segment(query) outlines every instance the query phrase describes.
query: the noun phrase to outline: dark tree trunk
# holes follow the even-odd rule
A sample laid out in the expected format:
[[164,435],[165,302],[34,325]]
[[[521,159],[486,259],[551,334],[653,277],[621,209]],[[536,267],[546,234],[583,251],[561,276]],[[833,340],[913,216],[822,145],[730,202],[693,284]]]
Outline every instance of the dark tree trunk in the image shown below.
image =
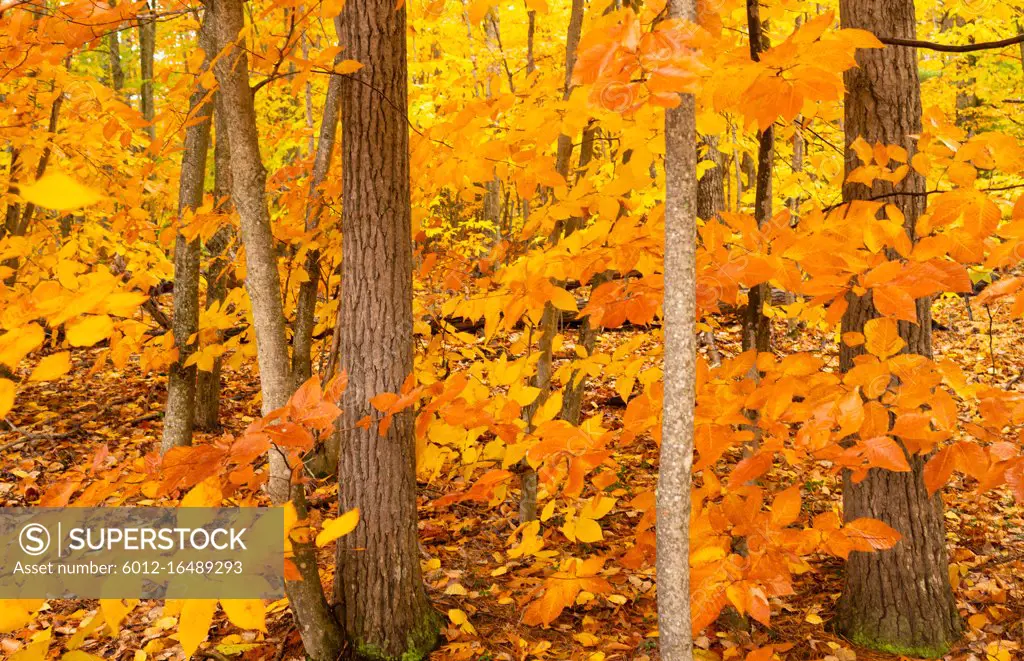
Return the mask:
[[139,18],[138,29],[140,52],[140,75],[141,79],[140,94],[141,98],[140,105],[141,114],[148,123],[146,129],[151,140],[156,138],[156,130],[154,122],[155,116],[154,91],[154,69],[156,34],[156,23],[153,4],[148,2],[144,12]]
[[351,649],[360,659],[422,658],[436,645],[440,620],[428,601],[421,576],[417,526],[414,428],[410,409],[397,414],[383,437],[374,425],[366,430],[356,423],[367,415],[379,422],[382,416],[368,401],[381,392],[398,392],[413,369],[412,259],[409,147],[407,114],[406,8],[395,9],[393,0],[364,0],[345,4],[341,17],[347,56],[365,65],[343,84],[341,99],[343,184],[343,263],[342,270],[340,366],[348,375],[340,422],[339,511],[359,507],[362,519],[354,531],[338,541],[334,587],[335,611]]
[[[227,293],[231,260],[226,251],[233,238],[234,230],[230,223],[224,223],[205,244],[210,257],[205,274],[207,290],[206,305],[207,309],[224,301]],[[216,93],[214,100],[214,204],[217,211],[223,214],[229,213],[231,208],[230,195],[231,182],[230,167],[230,152],[221,94]],[[219,429],[219,411],[221,384],[222,357],[215,357],[212,371],[199,371],[197,377],[196,409],[195,424],[196,429],[209,432]],[[223,332],[217,331],[217,341],[223,341]]]
[[[759,148],[756,169],[751,171],[752,181],[748,180],[748,185],[755,186],[755,202],[754,215],[759,228],[772,219],[772,174],[774,151],[774,127],[770,126],[758,135]],[[767,352],[770,348],[770,328],[769,319],[764,315],[763,305],[771,300],[768,282],[752,286],[748,293],[748,302],[743,319],[742,346],[743,350],[755,349],[759,352]],[[752,60],[760,60],[760,54],[768,48],[768,41],[765,32],[765,26],[760,19],[758,0],[746,0],[749,36],[749,46]]]
[[[185,365],[197,345],[189,340],[198,332],[199,307],[200,241],[198,237],[190,242],[179,232],[176,238],[174,257],[174,278],[172,331],[178,355],[177,360],[170,366],[161,450],[165,453],[172,448],[191,444],[194,425],[196,390],[196,365]],[[191,97],[189,117],[197,121],[187,127],[179,180],[179,223],[187,212],[195,211],[202,205],[205,189],[206,164],[209,145],[212,105],[207,98],[207,91],[199,85],[197,76],[197,87]],[[209,37],[210,26],[205,21],[200,28],[199,45],[209,55],[204,63],[205,69],[213,52],[212,41]]]
[[[912,455],[910,472],[897,473],[873,468],[863,482],[854,485],[847,474],[844,480],[844,516],[847,521],[866,516],[877,518],[899,531],[903,537],[891,550],[869,553],[853,552],[846,566],[846,578],[835,621],[837,629],[858,644],[899,654],[923,657],[940,657],[960,633],[961,625],[948,577],[948,566],[942,504],[939,494],[928,498],[922,475],[924,458]],[[846,173],[860,165],[850,145],[859,135],[870,143],[899,144],[913,154],[921,127],[921,102],[915,49],[891,47],[857,52],[858,67],[845,72]],[[913,0],[842,0],[840,4],[842,27],[864,29],[898,38],[915,39],[915,12]],[[913,241],[915,224],[925,205],[923,178],[913,170],[896,186],[878,180],[871,188],[861,184],[845,184],[843,192],[846,203],[897,191],[909,193],[888,199],[905,214],[905,229]],[[917,325],[900,321],[900,334],[908,344],[907,351],[931,357],[930,300],[917,300]],[[850,295],[848,308],[842,320],[842,330],[862,332],[866,321],[878,316],[870,296],[858,297]],[[840,368],[848,371],[863,348],[840,345]]]

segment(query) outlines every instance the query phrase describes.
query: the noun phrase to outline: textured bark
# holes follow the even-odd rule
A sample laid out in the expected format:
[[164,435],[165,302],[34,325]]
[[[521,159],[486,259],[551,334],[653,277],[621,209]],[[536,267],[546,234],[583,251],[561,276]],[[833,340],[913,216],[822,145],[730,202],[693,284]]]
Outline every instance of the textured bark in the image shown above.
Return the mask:
[[706,170],[697,182],[697,217],[705,220],[715,217],[725,209],[724,160],[718,148],[718,138],[711,136],[703,136],[700,141],[705,148],[704,160],[709,160],[715,163],[715,167]]
[[[864,481],[854,485],[847,474],[844,480],[844,516],[848,521],[865,515],[882,520],[900,532],[903,538],[890,550],[871,553],[853,552],[847,564],[844,590],[837,607],[836,627],[857,644],[911,656],[940,657],[959,634],[961,625],[949,582],[944,523],[940,496],[928,497],[923,481],[923,457],[910,456],[911,472],[897,473],[872,468]],[[890,48],[857,52],[858,67],[845,72],[846,173],[860,165],[850,145],[859,135],[870,143],[899,144],[913,154],[921,127],[921,101],[915,48]],[[899,38],[916,38],[914,0],[842,0],[840,5],[842,27],[866,29]],[[895,188],[887,182],[877,182],[871,187],[849,183],[844,186],[844,201],[850,202],[896,191],[909,193],[886,200],[903,210],[907,234],[914,240],[914,226],[924,207],[925,184],[924,178],[912,170]],[[917,325],[900,321],[900,334],[908,344],[907,351],[931,357],[931,324],[930,299],[917,300]],[[860,297],[849,295],[849,306],[842,320],[842,330],[862,332],[866,322],[877,315],[870,296]],[[840,344],[840,368],[846,372],[863,349]]]
[[[265,171],[261,160],[252,91],[249,86],[247,57],[244,43],[236,43],[244,25],[243,0],[208,0],[207,10],[213,12],[216,42],[219,50],[234,44],[229,53],[219,58],[214,67],[222,98],[226,131],[230,148],[231,198],[239,213],[242,238],[246,251],[246,287],[251,303],[255,328],[263,413],[267,413],[285,404],[292,391],[288,350],[276,253],[265,196]],[[307,655],[315,661],[336,661],[342,650],[341,630],[327,603],[317,568],[315,550],[310,544],[293,544],[294,561],[306,580],[285,583],[285,588]],[[270,479],[268,490],[275,505],[291,500],[299,513],[305,510],[305,502],[302,485],[291,488],[291,470],[281,453],[272,449],[270,453]]]
[[341,96],[343,184],[343,261],[342,270],[340,366],[348,375],[340,422],[339,511],[360,507],[360,525],[337,543],[334,609],[350,647],[358,659],[424,659],[436,643],[440,623],[426,596],[421,575],[417,527],[414,430],[411,410],[396,415],[383,437],[374,424],[367,430],[356,423],[366,415],[379,422],[382,414],[369,403],[372,397],[383,392],[398,392],[413,369],[412,252],[408,124],[407,119],[406,9],[389,0],[367,0],[346,3],[341,16],[346,56],[365,64],[363,69],[345,78]]
[[[231,208],[230,197],[231,178],[230,173],[230,147],[228,141],[222,98],[219,93],[215,93],[214,104],[214,204],[217,211],[223,214],[229,213]],[[206,301],[207,309],[224,301],[228,289],[230,257],[226,252],[234,233],[233,227],[226,223],[206,242],[206,249],[210,257],[205,274],[207,290]],[[219,427],[219,412],[222,364],[222,358],[215,357],[212,371],[198,371],[197,381],[195,428],[205,431],[216,431]],[[223,341],[223,332],[217,330],[217,341]]]
[[[696,201],[697,195],[695,106],[693,96],[684,95],[678,108],[665,110],[665,150],[666,192],[665,196],[664,393],[662,433],[657,493],[657,591],[660,658],[664,661],[691,661],[693,657],[690,602],[689,551],[696,367],[695,302]],[[670,0],[670,15],[693,21],[697,17],[694,0]]]
[[[320,250],[312,249],[306,253],[305,268],[308,279],[300,285],[297,297],[293,336],[292,367],[293,377],[296,387],[312,377],[312,338],[315,321],[315,309],[320,278]],[[306,209],[305,228],[307,234],[316,231],[323,209],[323,200],[319,189],[325,180],[333,158],[338,122],[339,108],[343,78],[335,75],[328,85],[310,183],[309,196]],[[340,33],[341,27],[336,19],[336,27]]]
[[140,50],[140,75],[141,79],[140,94],[140,108],[142,116],[148,123],[146,130],[151,140],[156,138],[156,130],[154,122],[155,116],[154,87],[154,69],[156,34],[156,23],[152,3],[148,3],[144,14],[140,14],[138,26],[138,31]]
[[[108,49],[108,65],[110,76],[111,87],[116,93],[120,94],[124,86],[124,73],[121,61],[119,31],[115,29],[109,32],[105,37],[106,44]],[[115,3],[111,2],[111,6],[115,6]]]
[[[174,277],[172,331],[178,356],[169,371],[161,451],[165,453],[172,448],[191,444],[194,425],[196,393],[196,365],[185,366],[195,348],[195,342],[189,342],[198,331],[199,309],[200,242],[199,238],[189,241],[179,232],[176,238],[174,257]],[[205,189],[206,166],[213,106],[197,78],[197,87],[191,96],[189,118],[194,121],[186,130],[179,180],[178,214],[180,219],[188,212],[194,211],[202,205]],[[208,54],[203,67],[207,68],[213,48],[209,36],[210,27],[205,18],[200,30],[199,46]]]
[[[774,150],[774,127],[770,126],[758,135],[758,156],[756,164],[756,170],[752,171],[755,199],[754,216],[759,228],[772,219],[772,174]],[[770,328],[769,319],[763,314],[763,306],[769,299],[769,288],[767,282],[751,287],[748,294],[748,301],[743,318],[742,343],[743,351],[755,349],[759,352],[770,351]],[[746,0],[750,53],[753,60],[758,62],[761,53],[767,49],[768,45],[764,24],[760,21],[758,0]]]

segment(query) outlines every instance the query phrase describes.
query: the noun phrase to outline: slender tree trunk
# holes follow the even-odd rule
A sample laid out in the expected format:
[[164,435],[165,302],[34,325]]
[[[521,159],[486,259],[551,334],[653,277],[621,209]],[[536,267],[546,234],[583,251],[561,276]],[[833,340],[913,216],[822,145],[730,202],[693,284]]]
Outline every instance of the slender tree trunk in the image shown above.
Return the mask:
[[[214,126],[215,130],[214,157],[214,208],[218,213],[227,214],[231,211],[230,192],[231,185],[230,162],[230,152],[222,98],[218,91],[214,97]],[[234,234],[233,227],[225,222],[206,243],[206,249],[210,257],[205,274],[207,290],[206,309],[222,303],[226,297],[229,279],[230,259],[226,252]],[[199,370],[197,377],[195,428],[204,431],[216,431],[219,427],[219,412],[222,364],[222,360],[219,356],[214,359],[213,369],[209,371]],[[217,331],[217,342],[223,341],[223,333]]]
[[[297,298],[293,336],[292,372],[295,385],[300,385],[312,376],[312,342],[318,287],[320,280],[320,250],[312,249],[306,253],[305,268],[308,278],[300,285]],[[333,76],[328,85],[312,173],[306,210],[305,229],[309,234],[318,227],[323,208],[323,201],[320,189],[330,169],[333,157],[338,123],[339,109],[343,77]],[[341,27],[336,19],[336,27],[340,34]]]
[[[199,308],[200,238],[188,241],[179,229],[176,239],[174,258],[174,279],[172,332],[178,356],[169,371],[161,451],[166,453],[170,448],[191,445],[195,416],[196,386],[196,365],[185,366],[195,347],[192,337],[198,332]],[[202,205],[205,189],[206,164],[210,137],[211,117],[213,105],[208,98],[208,92],[199,84],[197,76],[196,88],[191,97],[189,116],[193,122],[186,128],[184,149],[179,180],[179,222]],[[207,54],[203,67],[207,67],[214,50],[208,34],[211,28],[205,16],[200,28],[199,45]]]
[[[292,385],[276,251],[265,194],[265,172],[260,154],[253,95],[249,85],[249,74],[245,43],[238,43],[244,24],[243,0],[208,0],[207,10],[213,10],[216,40],[219,51],[232,44],[230,52],[218,59],[214,67],[221,94],[230,151],[232,200],[239,212],[242,238],[246,251],[246,287],[251,303],[255,327],[263,413],[267,414],[286,403],[292,391]],[[305,580],[286,582],[285,587],[307,655],[315,661],[336,661],[342,650],[341,630],[328,604],[321,584],[313,545],[293,540],[294,562]],[[290,499],[301,517],[305,514],[306,506],[302,484],[291,487],[291,469],[281,452],[273,448],[270,453],[270,479],[268,490],[275,504],[283,504]]]
[[[690,603],[689,551],[696,372],[695,300],[696,204],[697,197],[695,103],[692,95],[683,95],[680,107],[666,110],[665,129],[666,150],[665,155],[666,191],[665,199],[664,394],[662,434],[657,494],[657,560],[659,648],[661,661],[692,661],[693,655]],[[669,15],[693,21],[697,18],[694,0],[670,0]]]
[[[539,326],[538,350],[540,354],[532,384],[541,390],[538,397],[524,412],[529,429],[533,429],[531,421],[535,412],[543,405],[550,393],[550,386],[553,369],[553,345],[561,317],[559,311],[550,303],[546,302]],[[573,0],[567,32],[563,99],[568,100],[572,91],[571,79],[577,56],[576,52],[581,36],[585,4],[583,0]],[[519,512],[520,522],[531,521],[537,518],[537,476],[533,469],[524,464],[521,470],[521,494]],[[562,133],[557,140],[556,169],[568,182],[573,137]],[[565,228],[562,221],[558,221],[549,242],[555,244],[561,237]]]
[[143,15],[139,15],[138,30],[140,50],[140,72],[141,82],[140,93],[141,97],[140,108],[142,116],[148,123],[146,130],[151,140],[155,139],[156,129],[154,122],[155,116],[154,91],[154,69],[156,34],[155,6],[149,1]]
[[[944,521],[940,494],[929,497],[923,483],[924,458],[916,454],[908,458],[912,471],[900,473],[871,468],[865,481],[854,485],[847,474],[844,480],[844,516],[847,521],[866,516],[880,519],[900,532],[903,538],[890,550],[868,553],[853,552],[846,566],[845,587],[837,607],[836,626],[843,634],[858,644],[899,654],[922,657],[940,657],[960,633],[961,625],[949,581]],[[900,47],[858,51],[858,67],[845,72],[846,174],[860,164],[850,145],[859,135],[870,143],[897,144],[914,153],[921,126],[921,101],[915,49]],[[914,0],[840,0],[841,21],[843,28],[858,28],[906,39],[916,38]],[[916,221],[925,209],[925,179],[913,170],[896,186],[877,180],[872,187],[849,183],[843,187],[844,201],[850,202],[897,192],[908,193],[888,198],[887,202],[897,205],[905,216],[905,229],[913,242]],[[898,322],[909,352],[931,357],[931,316],[929,299],[917,300],[917,323]],[[870,296],[858,297],[850,295],[848,308],[842,320],[842,330],[862,332],[866,321],[878,316]],[[840,369],[847,371],[864,348],[840,345]]]
[[[108,65],[110,76],[111,87],[119,97],[124,85],[124,73],[121,60],[119,31],[115,29],[109,31],[105,37],[105,40],[108,51]],[[113,1],[110,5],[114,6]]]
[[343,185],[343,222],[340,366],[348,375],[340,422],[339,511],[360,508],[360,525],[337,543],[334,608],[350,647],[358,659],[421,659],[436,645],[440,620],[428,601],[421,576],[416,504],[415,447],[412,410],[396,413],[383,436],[373,424],[368,430],[357,423],[366,416],[380,423],[382,416],[369,402],[379,392],[399,392],[413,368],[412,253],[409,148],[407,112],[406,7],[396,9],[393,0],[366,0],[346,3],[341,15],[346,56],[364,63],[364,68],[344,80],[341,98]]
[[[774,127],[770,126],[758,135],[758,156],[754,175],[755,197],[754,215],[759,228],[772,219],[772,174],[774,150]],[[743,318],[742,349],[746,350],[755,349],[759,352],[770,351],[770,328],[769,319],[764,315],[763,308],[765,302],[770,301],[770,289],[767,282],[751,287],[748,293],[748,301]],[[759,17],[759,0],[746,0],[751,59],[757,61],[768,46],[765,27]]]

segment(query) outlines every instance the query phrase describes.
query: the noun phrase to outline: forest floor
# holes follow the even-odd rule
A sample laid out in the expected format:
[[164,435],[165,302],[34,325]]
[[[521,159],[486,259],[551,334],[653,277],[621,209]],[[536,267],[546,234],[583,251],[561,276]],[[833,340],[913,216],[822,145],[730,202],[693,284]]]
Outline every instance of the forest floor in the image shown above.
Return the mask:
[[[656,611],[652,568],[621,572],[610,580],[626,598],[618,605],[604,601],[564,612],[549,628],[529,627],[520,621],[524,601],[542,571],[506,559],[508,539],[516,527],[516,504],[512,499],[495,508],[465,502],[436,510],[429,503],[455,486],[442,481],[420,485],[420,537],[430,597],[441,614],[455,608],[467,613],[474,631],[449,623],[433,660],[656,660]],[[96,350],[74,353],[75,369],[60,381],[26,384],[9,419],[17,429],[0,431],[0,506],[36,505],[48,486],[74,467],[90,465],[100,452],[107,464],[138,460],[159,447],[165,378],[141,373],[134,366],[119,372],[110,367],[86,378]],[[947,658],[971,661],[1007,661],[1024,658],[1024,513],[1004,487],[978,496],[971,481],[957,475],[944,490],[951,568],[959,609],[965,616],[965,637]],[[897,658],[856,647],[827,630],[841,587],[842,561],[823,557],[813,559],[811,571],[797,577],[794,596],[773,602],[771,629],[755,624],[749,630],[721,619],[697,639],[699,661],[742,659],[752,650],[772,644],[782,659],[844,661]],[[1006,309],[977,310],[971,322],[960,298],[937,302],[934,318],[948,329],[934,333],[935,356],[953,359],[978,381],[1024,391],[1024,323],[1008,318]],[[142,602],[128,615],[115,637],[91,636],[80,649],[106,659],[179,659],[182,651],[169,636],[174,627],[161,602]],[[267,634],[237,631],[219,612],[202,657],[282,661],[303,658],[301,643],[283,601],[270,608]],[[97,602],[52,600],[33,626],[54,628],[50,657],[60,654],[79,627],[97,609]],[[222,412],[226,433],[240,433],[258,412],[256,381],[247,374],[227,372]],[[617,452],[626,496],[655,486],[657,447],[649,438]],[[789,476],[776,468],[769,478],[802,483],[821,497],[804,499],[812,515],[840,501],[840,480],[828,472]],[[607,539],[590,551],[611,556],[623,553],[636,525],[624,512],[614,511],[603,522]],[[834,352],[833,338],[806,332],[789,337],[784,324],[777,324],[775,338],[780,352],[807,350]],[[606,387],[589,391],[588,405],[600,407],[606,427],[615,427],[624,410]],[[310,499],[323,516],[334,516],[336,487],[323,483]],[[736,352],[735,327],[716,331],[717,348],[726,356]],[[19,648],[19,641],[0,636],[0,658]],[[332,566],[333,546],[322,549],[322,567]],[[609,333],[602,341],[620,342],[625,334]],[[564,539],[556,534],[547,538],[548,548]]]

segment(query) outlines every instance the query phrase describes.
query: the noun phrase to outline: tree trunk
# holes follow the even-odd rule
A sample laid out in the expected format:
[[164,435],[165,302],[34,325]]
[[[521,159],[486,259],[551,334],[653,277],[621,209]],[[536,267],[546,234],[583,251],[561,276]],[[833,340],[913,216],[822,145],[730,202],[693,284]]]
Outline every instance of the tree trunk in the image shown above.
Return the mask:
[[156,31],[156,23],[153,4],[148,2],[143,14],[140,14],[138,21],[138,30],[140,50],[140,74],[141,80],[140,93],[141,97],[140,106],[141,114],[148,124],[146,130],[151,140],[155,139],[156,129],[154,122],[155,116],[154,93],[154,70]]
[[[880,519],[900,532],[903,538],[890,550],[870,553],[853,552],[846,566],[845,587],[837,607],[836,628],[856,643],[893,653],[922,657],[940,657],[959,635],[961,625],[950,585],[942,505],[939,493],[929,499],[922,478],[924,457],[910,456],[911,472],[897,473],[872,468],[863,482],[854,485],[847,474],[844,479],[844,516],[847,521],[866,516]],[[860,164],[850,145],[859,135],[870,143],[899,144],[913,154],[921,127],[921,101],[915,48],[891,47],[877,50],[858,51],[858,67],[845,72],[846,174]],[[840,6],[842,27],[864,29],[907,40],[916,38],[914,0],[842,0]],[[925,207],[925,179],[913,170],[896,186],[877,180],[872,187],[849,183],[843,185],[845,203],[899,191],[909,193],[887,199],[905,214],[905,229],[913,242],[915,224]],[[931,324],[930,299],[917,300],[917,324],[898,322],[909,352],[931,357]],[[842,320],[842,332],[862,332],[866,321],[878,316],[870,296],[859,297],[849,294],[849,306]],[[847,346],[840,344],[840,369],[848,371],[864,348]]]
[[[234,44],[229,53],[216,61],[215,71],[223,103],[225,125],[230,146],[231,196],[240,216],[242,237],[246,252],[246,287],[251,303],[255,328],[263,413],[267,414],[286,403],[292,391],[288,350],[276,253],[265,196],[265,173],[260,154],[253,97],[248,80],[249,74],[245,43],[237,43],[244,25],[243,0],[208,0],[207,9],[213,11],[216,42],[220,50]],[[314,546],[293,541],[294,561],[305,580],[286,582],[285,587],[307,655],[315,661],[336,661],[342,650],[341,630],[328,605],[320,582]],[[291,500],[300,516],[305,513],[305,500],[302,485],[291,488],[291,469],[282,453],[273,448],[270,452],[270,479],[268,490],[274,503],[281,504]]]
[[360,508],[360,525],[337,543],[334,609],[351,649],[359,659],[422,659],[436,645],[440,620],[427,599],[421,575],[417,528],[414,427],[411,409],[397,413],[383,436],[375,424],[366,429],[356,423],[367,415],[379,423],[382,416],[369,402],[379,392],[398,393],[413,369],[412,254],[409,148],[407,113],[406,7],[396,9],[393,0],[367,0],[346,3],[341,15],[346,56],[364,64],[364,68],[344,80],[341,98],[343,185],[343,222],[340,366],[348,375],[340,422],[339,511]]
[[[173,317],[172,330],[178,358],[170,365],[161,450],[165,454],[170,448],[191,445],[195,413],[196,387],[196,365],[185,366],[196,345],[192,338],[198,331],[199,309],[200,239],[188,241],[179,229],[175,243],[174,262]],[[212,106],[207,97],[207,91],[199,84],[197,76],[195,89],[191,98],[189,116],[193,122],[186,128],[184,150],[180,172],[178,214],[181,223],[185,215],[196,210],[202,205],[205,189],[206,164],[209,145]],[[208,35],[210,27],[205,18],[200,28],[199,45],[207,54],[203,67],[207,67],[214,50]]]
[[[214,156],[214,207],[217,212],[226,215],[231,210],[230,195],[231,182],[230,167],[230,151],[225,120],[222,97],[218,91],[214,98],[214,123],[215,133]],[[205,244],[210,257],[205,274],[207,290],[206,309],[224,302],[228,288],[230,260],[226,252],[234,234],[232,226],[225,222]],[[219,427],[219,412],[221,381],[222,360],[219,356],[214,359],[213,369],[209,371],[198,371],[197,381],[195,428],[204,431],[216,431]],[[217,331],[217,342],[223,341],[223,332]]]
[[[531,419],[550,394],[550,383],[553,370],[553,345],[561,316],[559,311],[550,303],[546,302],[539,326],[538,350],[540,354],[533,380],[533,386],[541,389],[537,399],[523,411],[528,431],[532,431]],[[572,90],[572,73],[576,60],[576,52],[581,36],[585,4],[583,0],[573,0],[567,32],[563,94],[563,100],[569,100]],[[520,523],[537,519],[537,477],[535,471],[523,462],[521,469],[521,491],[519,517]],[[557,140],[556,169],[568,182],[573,137],[562,133]],[[555,243],[561,238],[564,228],[562,221],[556,221],[556,227],[548,242]]]
[[[297,297],[293,337],[292,373],[296,388],[312,376],[312,337],[315,320],[315,309],[320,278],[320,250],[312,249],[306,253],[305,268],[308,278],[300,285]],[[333,76],[328,85],[312,173],[306,210],[305,229],[309,234],[318,227],[323,208],[323,202],[320,189],[330,168],[333,157],[338,123],[339,107],[343,77]],[[336,28],[340,34],[341,27],[336,19]]]
[[715,163],[715,167],[706,170],[697,182],[697,217],[706,220],[716,217],[719,213],[725,209],[724,160],[718,148],[718,138],[713,136],[703,136],[700,141],[705,147],[705,160],[709,160]]
[[[696,371],[695,302],[696,201],[697,197],[695,103],[692,95],[683,95],[680,107],[666,110],[665,127],[666,150],[665,155],[666,191],[665,195],[664,392],[662,435],[657,493],[657,591],[660,658],[664,661],[692,661],[693,655],[690,604],[689,552]],[[669,15],[693,21],[697,17],[694,0],[670,0]]]
[[[774,150],[774,127],[770,126],[758,135],[758,157],[755,170],[751,172],[755,189],[755,200],[754,215],[759,228],[772,219],[772,174]],[[759,352],[770,351],[770,328],[769,319],[764,315],[763,308],[766,301],[770,301],[770,292],[768,282],[752,286],[748,293],[748,302],[743,318],[742,347],[744,351],[754,349]],[[758,62],[761,53],[767,49],[768,45],[764,24],[760,21],[758,0],[746,0],[747,11],[750,53],[753,60]]]
[[[111,87],[119,97],[124,85],[124,73],[121,60],[119,32],[117,29],[112,29],[106,34],[105,39],[108,50],[108,65],[110,76]],[[111,6],[116,6],[114,2],[111,2]]]

